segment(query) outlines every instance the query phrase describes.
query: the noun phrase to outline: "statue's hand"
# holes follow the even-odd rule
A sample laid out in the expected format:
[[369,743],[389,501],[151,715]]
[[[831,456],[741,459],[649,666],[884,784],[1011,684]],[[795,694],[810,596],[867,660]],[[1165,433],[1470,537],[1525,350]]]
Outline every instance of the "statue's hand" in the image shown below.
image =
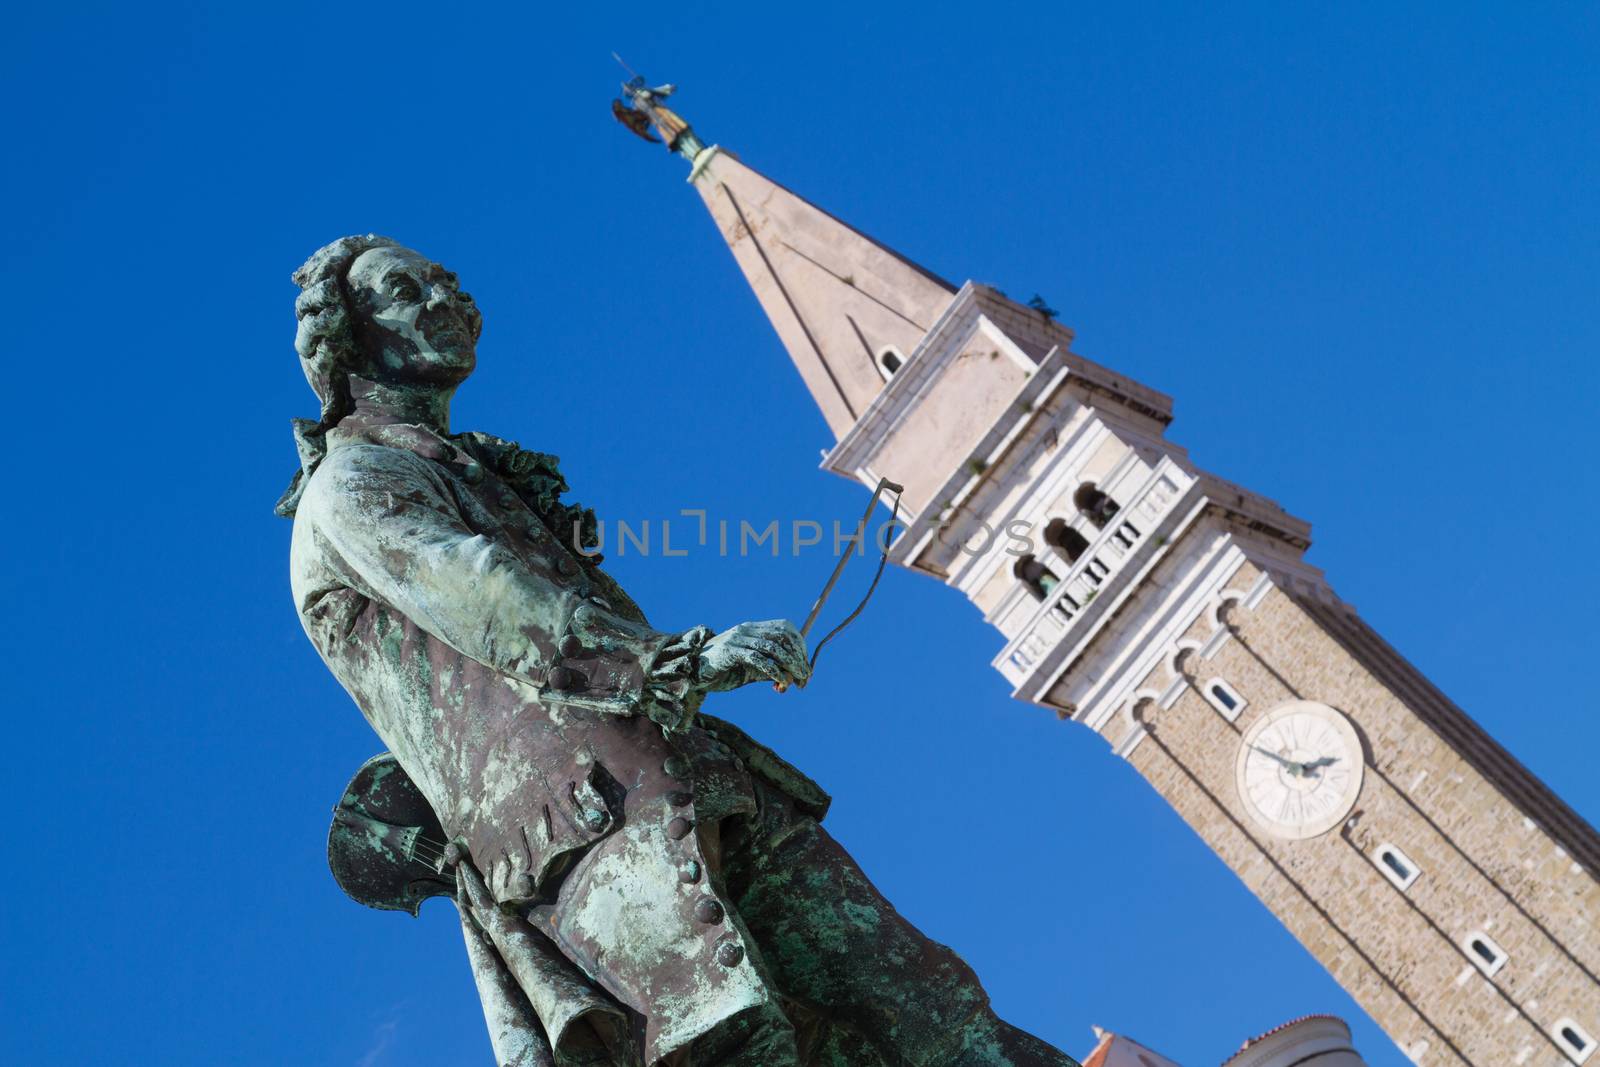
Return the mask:
[[804,685],[810,676],[805,639],[787,619],[742,623],[712,637],[701,650],[698,680],[706,691],[728,691],[756,681],[767,680],[783,685]]

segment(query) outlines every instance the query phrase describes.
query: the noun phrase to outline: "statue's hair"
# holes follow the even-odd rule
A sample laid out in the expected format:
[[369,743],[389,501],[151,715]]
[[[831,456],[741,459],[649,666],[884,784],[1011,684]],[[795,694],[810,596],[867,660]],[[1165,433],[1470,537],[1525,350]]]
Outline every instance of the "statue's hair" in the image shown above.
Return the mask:
[[306,377],[322,404],[319,429],[328,430],[350,411],[351,404],[347,376],[355,367],[356,352],[353,325],[353,314],[347,278],[351,265],[361,254],[374,248],[399,247],[398,242],[376,234],[344,236],[313,253],[291,278],[302,290],[294,303],[298,322],[295,344]]
[[315,251],[291,277],[302,290],[294,303],[298,322],[295,344],[305,376],[322,404],[318,421],[294,419],[294,432],[302,466],[276,505],[277,514],[292,518],[310,475],[326,453],[326,433],[354,408],[347,376],[358,367],[353,312],[347,278],[351,265],[361,254],[374,248],[400,247],[397,241],[374,234],[343,237]]

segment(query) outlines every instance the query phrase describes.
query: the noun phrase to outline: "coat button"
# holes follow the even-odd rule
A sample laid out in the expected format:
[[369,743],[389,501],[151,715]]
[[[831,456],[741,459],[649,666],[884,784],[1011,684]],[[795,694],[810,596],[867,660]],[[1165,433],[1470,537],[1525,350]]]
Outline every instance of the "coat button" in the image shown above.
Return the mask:
[[744,951],[741,945],[732,941],[725,941],[717,946],[714,953],[715,959],[721,964],[730,968],[738,965],[744,959]]
[[688,819],[681,817],[676,817],[667,824],[666,831],[669,837],[675,840],[680,840],[686,836],[692,828],[692,824]]
[[464,464],[462,470],[462,478],[470,484],[477,484],[483,481],[484,469],[480,463],[474,460]]
[[686,860],[679,869],[679,880],[686,884],[694,884],[698,882],[701,874],[701,867],[697,860]]
[[564,576],[570,577],[577,573],[578,565],[571,557],[564,554],[558,558],[557,565],[558,572]]
[[676,807],[681,807],[689,804],[693,798],[691,793],[685,792],[676,792],[669,795],[667,799],[670,805]]
[[499,497],[499,501],[502,506],[509,508],[513,507],[519,502],[519,498],[516,493],[510,490],[504,490]]
[[560,655],[567,658],[575,658],[585,651],[582,642],[576,635],[569,634],[561,639],[559,646]]
[[680,755],[674,755],[667,758],[663,764],[663,772],[674,779],[685,780],[689,777],[691,770],[689,762]]
[[586,826],[592,831],[598,831],[604,828],[609,820],[607,813],[597,809],[585,809],[583,813],[583,820]]
[[575,672],[563,666],[558,666],[550,670],[548,678],[549,686],[558,691],[568,691],[576,684],[577,677]]
[[721,904],[715,899],[707,897],[696,902],[693,913],[696,920],[704,924],[715,924],[721,922],[724,915],[724,910]]

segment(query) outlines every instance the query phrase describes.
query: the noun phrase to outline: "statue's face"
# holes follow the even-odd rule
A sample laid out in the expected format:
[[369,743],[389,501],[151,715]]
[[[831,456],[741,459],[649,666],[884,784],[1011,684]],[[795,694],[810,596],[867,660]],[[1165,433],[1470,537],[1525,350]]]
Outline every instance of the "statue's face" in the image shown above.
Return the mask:
[[353,262],[347,278],[356,316],[355,341],[367,359],[368,371],[376,380],[403,383],[453,385],[462,382],[475,367],[475,346],[482,319],[470,296],[459,289],[455,275],[408,248],[386,247],[366,251]]

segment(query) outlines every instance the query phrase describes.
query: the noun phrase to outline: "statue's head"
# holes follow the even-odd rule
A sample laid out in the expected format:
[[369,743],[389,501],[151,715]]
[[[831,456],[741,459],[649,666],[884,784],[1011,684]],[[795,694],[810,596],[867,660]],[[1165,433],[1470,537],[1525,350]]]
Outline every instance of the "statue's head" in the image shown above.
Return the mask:
[[470,296],[459,289],[454,273],[387,238],[368,235],[342,238],[316,251],[292,277],[303,289],[296,301],[298,328],[295,343],[307,377],[322,402],[322,426],[330,426],[350,409],[350,375],[382,384],[453,389],[472,372],[482,320]]

